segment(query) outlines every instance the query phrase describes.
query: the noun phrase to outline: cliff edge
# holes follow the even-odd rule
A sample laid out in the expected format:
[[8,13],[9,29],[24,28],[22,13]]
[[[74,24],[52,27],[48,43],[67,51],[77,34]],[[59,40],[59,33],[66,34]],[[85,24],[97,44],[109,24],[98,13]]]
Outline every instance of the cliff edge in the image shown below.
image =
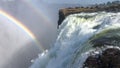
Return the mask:
[[59,14],[58,27],[68,15],[77,13],[86,12],[96,12],[100,11],[113,12],[119,12],[120,10],[120,1],[113,1],[115,2],[110,3],[112,2],[108,2],[107,4],[103,4],[95,5],[88,7],[80,7],[70,8],[72,7],[61,9],[59,10]]

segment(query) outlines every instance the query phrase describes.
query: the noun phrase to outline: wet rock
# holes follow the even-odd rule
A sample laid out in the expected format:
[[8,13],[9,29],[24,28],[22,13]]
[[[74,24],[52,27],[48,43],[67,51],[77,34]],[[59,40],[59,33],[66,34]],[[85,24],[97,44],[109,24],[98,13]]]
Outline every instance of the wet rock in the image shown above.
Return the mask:
[[59,26],[63,21],[65,19],[66,15],[63,14],[65,13],[61,10],[59,10],[59,15],[58,26],[59,28]]
[[100,56],[100,54],[94,55],[89,56],[84,63],[83,68],[120,68],[120,50],[116,48],[109,48],[105,50],[105,52],[104,50]]
[[94,56],[90,56],[90,58],[89,56],[84,64],[84,67],[83,68],[89,67],[90,68],[99,68],[100,67],[99,64],[99,59]]

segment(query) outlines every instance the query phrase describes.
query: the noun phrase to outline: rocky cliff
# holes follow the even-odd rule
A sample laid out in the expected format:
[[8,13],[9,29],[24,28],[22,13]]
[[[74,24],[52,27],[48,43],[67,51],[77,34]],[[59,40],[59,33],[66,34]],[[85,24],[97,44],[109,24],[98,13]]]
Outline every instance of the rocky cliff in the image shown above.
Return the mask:
[[58,27],[62,22],[68,15],[77,13],[86,12],[96,12],[100,11],[113,12],[119,12],[120,10],[120,1],[115,1],[115,2],[104,4],[96,5],[88,7],[82,7],[68,8],[61,9],[59,10],[59,14]]
[[[96,48],[97,51],[97,48],[101,48],[102,50],[102,47],[110,46],[108,47],[114,46],[118,46],[118,48],[107,48],[104,50],[102,51],[101,49],[101,53],[93,54],[91,53],[87,58],[83,64],[83,67],[81,68],[120,68],[120,51],[119,47],[120,43],[119,45],[120,41],[119,42],[120,38],[120,37],[115,34],[116,31],[116,33],[120,30],[111,30],[109,31],[101,34],[104,34],[100,36],[100,33],[99,36],[98,34],[99,38],[92,40],[93,48]],[[120,2],[118,1],[114,1],[116,2],[109,3],[109,2],[106,4],[97,5],[89,7],[81,7],[69,8],[61,9],[59,10],[59,14],[58,27],[62,22],[68,15],[73,14],[84,12],[88,13],[93,12],[105,11],[106,12],[120,12]],[[97,27],[99,26],[95,27],[95,30]],[[113,43],[111,42],[116,41]],[[112,32],[114,33],[111,33]]]

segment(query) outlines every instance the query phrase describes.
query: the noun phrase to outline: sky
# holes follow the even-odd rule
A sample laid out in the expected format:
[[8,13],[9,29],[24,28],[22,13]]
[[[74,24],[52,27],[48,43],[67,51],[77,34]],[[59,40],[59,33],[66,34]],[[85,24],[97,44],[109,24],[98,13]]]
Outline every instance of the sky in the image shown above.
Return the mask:
[[114,0],[44,0],[44,2],[52,3],[61,4],[65,3],[66,4],[90,4],[101,3],[111,1],[116,1]]

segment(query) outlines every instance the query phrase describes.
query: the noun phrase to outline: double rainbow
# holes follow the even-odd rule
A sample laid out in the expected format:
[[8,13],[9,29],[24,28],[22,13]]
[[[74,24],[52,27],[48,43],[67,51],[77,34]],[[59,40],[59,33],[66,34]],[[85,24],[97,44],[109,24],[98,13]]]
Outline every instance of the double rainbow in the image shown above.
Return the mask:
[[32,38],[32,39],[36,44],[37,45],[40,47],[40,50],[44,51],[44,49],[40,43],[31,31],[19,21],[12,16],[5,12],[6,11],[0,10],[0,15],[6,18],[11,21],[13,21],[10,23],[13,23],[20,28]]

